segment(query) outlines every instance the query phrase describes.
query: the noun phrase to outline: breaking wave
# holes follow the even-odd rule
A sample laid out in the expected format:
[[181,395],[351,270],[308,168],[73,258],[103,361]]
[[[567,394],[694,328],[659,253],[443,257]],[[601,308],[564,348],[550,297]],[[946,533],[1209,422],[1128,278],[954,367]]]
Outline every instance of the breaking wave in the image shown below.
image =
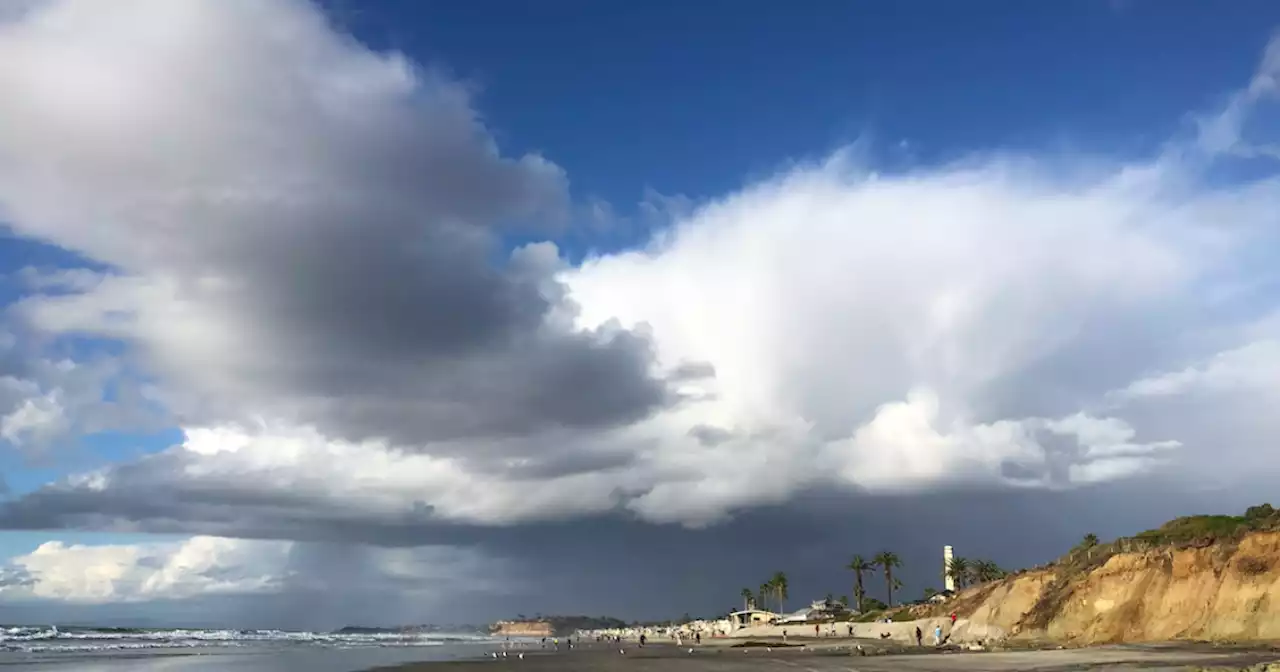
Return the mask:
[[19,627],[0,627],[0,651],[36,653],[112,651],[163,649],[219,648],[273,645],[308,645],[339,648],[382,647],[429,647],[447,644],[488,643],[493,639],[481,635],[428,633],[382,632],[340,633],[296,632],[277,630],[230,630],[91,628]]

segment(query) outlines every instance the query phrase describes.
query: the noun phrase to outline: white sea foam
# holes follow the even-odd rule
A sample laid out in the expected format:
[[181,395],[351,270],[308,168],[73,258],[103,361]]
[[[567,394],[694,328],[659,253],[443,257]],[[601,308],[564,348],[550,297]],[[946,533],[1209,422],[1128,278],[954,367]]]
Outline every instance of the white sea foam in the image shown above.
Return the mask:
[[341,633],[299,632],[276,630],[186,630],[61,628],[51,627],[0,627],[0,651],[17,651],[35,653],[207,648],[212,647],[240,647],[250,645],[309,645],[338,648],[379,647],[423,647],[470,643],[483,644],[495,642],[492,638],[480,635],[432,633],[403,633],[397,632]]

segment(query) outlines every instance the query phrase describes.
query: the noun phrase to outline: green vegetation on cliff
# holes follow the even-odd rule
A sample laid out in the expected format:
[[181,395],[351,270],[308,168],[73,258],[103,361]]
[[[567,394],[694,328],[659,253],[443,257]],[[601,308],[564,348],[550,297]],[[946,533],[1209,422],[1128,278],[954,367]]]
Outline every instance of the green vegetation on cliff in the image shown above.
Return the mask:
[[1159,545],[1193,543],[1198,541],[1236,539],[1252,531],[1280,529],[1280,512],[1268,503],[1248,508],[1242,516],[1220,515],[1201,515],[1182,517],[1168,522],[1158,528],[1140,533],[1133,538]]
[[1100,543],[1096,535],[1090,534],[1053,564],[1061,568],[1087,569],[1100,564],[1116,553],[1133,552],[1169,546],[1206,546],[1216,543],[1233,542],[1254,531],[1280,530],[1280,511],[1267,502],[1247,509],[1243,515],[1195,515],[1176,518],[1156,528],[1144,531],[1129,537],[1121,537],[1109,543]]

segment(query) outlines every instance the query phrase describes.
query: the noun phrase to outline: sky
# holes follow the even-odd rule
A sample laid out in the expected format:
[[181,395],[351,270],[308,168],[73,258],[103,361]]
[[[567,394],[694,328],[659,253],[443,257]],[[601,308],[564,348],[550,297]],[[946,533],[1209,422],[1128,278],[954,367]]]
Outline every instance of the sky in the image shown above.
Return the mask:
[[851,591],[850,555],[897,551],[906,599],[940,583],[941,546],[1013,569],[1048,562],[1086,534],[1127,535],[1182,514],[1235,512],[1271,496],[1280,398],[1280,7],[1271,2],[817,2],[800,11],[781,3],[437,2],[326,0],[23,0],[0,8],[0,615],[3,621],[324,629],[348,624],[477,623],[520,614],[582,613],[644,619],[724,612],[777,570],[789,574],[792,606]]

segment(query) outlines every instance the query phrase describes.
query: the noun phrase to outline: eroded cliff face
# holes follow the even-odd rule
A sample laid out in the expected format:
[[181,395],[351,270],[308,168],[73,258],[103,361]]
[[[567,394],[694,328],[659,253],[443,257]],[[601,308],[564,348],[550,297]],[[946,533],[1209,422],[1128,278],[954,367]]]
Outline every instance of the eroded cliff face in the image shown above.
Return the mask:
[[1280,532],[1257,532],[1235,542],[1210,544],[1197,548],[1167,548],[1112,555],[1090,569],[1063,567],[1032,571],[963,591],[949,607],[967,620],[970,628],[996,629],[1016,638],[1042,638],[1081,644],[1175,640],[1240,641],[1280,640]]
[[491,633],[496,636],[521,637],[550,637],[554,635],[554,629],[551,623],[544,621],[501,621],[492,625],[490,629]]

